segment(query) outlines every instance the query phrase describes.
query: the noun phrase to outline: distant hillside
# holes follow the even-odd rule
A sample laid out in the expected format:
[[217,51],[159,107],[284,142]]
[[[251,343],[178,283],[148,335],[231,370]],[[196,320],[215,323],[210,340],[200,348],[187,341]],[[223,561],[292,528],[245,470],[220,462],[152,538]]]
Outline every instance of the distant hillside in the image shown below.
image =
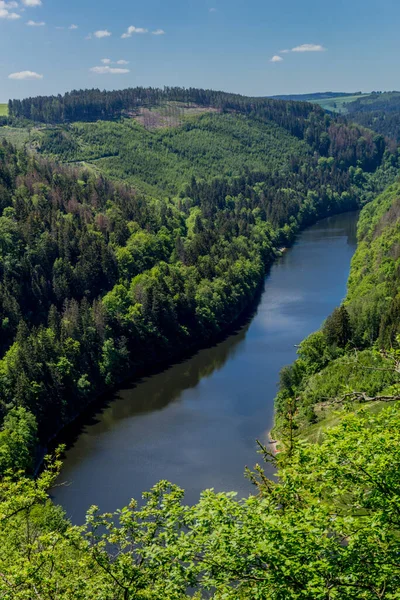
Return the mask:
[[361,92],[348,93],[342,92],[318,92],[320,93],[302,94],[280,95],[273,96],[270,98],[291,101],[296,101],[317,102],[321,100],[343,97],[353,96],[357,96],[361,94]]
[[347,105],[347,112],[350,119],[358,123],[390,138],[397,142],[400,142],[400,92],[394,91],[385,93],[374,92],[367,97],[358,98],[357,100]]
[[392,91],[388,92],[372,92],[371,94],[365,95],[359,97],[347,106],[349,113],[374,111],[383,110],[388,113],[391,112],[398,112],[400,109],[400,91]]
[[124,117],[133,117],[142,114],[144,110],[156,106],[163,106],[167,103],[179,103],[188,109],[202,107],[212,108],[223,112],[235,111],[247,114],[256,112],[284,122],[291,118],[295,122],[297,113],[309,112],[310,108],[297,106],[288,111],[285,103],[274,99],[250,97],[218,91],[192,88],[174,88],[166,87],[162,89],[137,87],[108,92],[97,89],[74,91],[67,93],[63,96],[42,96],[20,100],[11,100],[9,104],[10,117],[19,119],[23,118],[33,122],[52,123],[67,123],[77,121],[87,121],[110,120]]
[[388,92],[372,92],[368,94],[356,93],[352,94],[331,92],[297,95],[290,95],[274,96],[273,98],[287,101],[308,102],[321,106],[324,110],[345,115],[352,121],[364,126],[388,137],[397,142],[400,142],[400,92],[396,91]]
[[297,101],[314,103],[331,112],[336,112],[342,114],[346,114],[348,111],[348,105],[351,103],[360,99],[368,98],[371,94],[363,94],[360,92],[349,93],[339,92],[324,92],[322,93],[296,95],[292,95],[274,96],[273,98],[289,101]]
[[[374,144],[370,133],[355,127],[348,127],[333,118],[328,118],[320,107],[307,103],[249,98],[199,90],[191,90],[189,95],[197,104],[170,99],[153,106],[149,103],[158,99],[153,89],[145,107],[141,106],[135,110],[125,111],[125,117],[116,119],[100,119],[95,122],[80,121],[42,128],[37,133],[36,144],[39,152],[52,158],[72,163],[82,162],[116,179],[127,181],[146,192],[175,194],[183,189],[192,176],[206,181],[218,176],[230,180],[249,173],[257,173],[256,180],[264,183],[268,196],[273,193],[275,200],[282,196],[282,202],[273,201],[274,210],[285,215],[287,203],[292,203],[290,188],[296,198],[301,186],[301,194],[315,188],[317,179],[314,152],[319,157],[329,172],[333,161],[341,170],[333,175],[343,191],[350,184],[348,168],[360,166],[366,171],[374,171],[382,158],[384,146]],[[125,104],[134,100],[134,89],[122,93]],[[360,136],[368,142],[363,149],[356,141]],[[298,172],[300,163],[310,169],[308,173]],[[183,89],[177,94],[175,90],[168,97],[183,95]],[[105,101],[113,101],[113,97],[105,94]],[[84,105],[73,110],[81,113],[84,109]],[[90,93],[81,95],[82,103]],[[35,99],[31,106],[38,105]]]

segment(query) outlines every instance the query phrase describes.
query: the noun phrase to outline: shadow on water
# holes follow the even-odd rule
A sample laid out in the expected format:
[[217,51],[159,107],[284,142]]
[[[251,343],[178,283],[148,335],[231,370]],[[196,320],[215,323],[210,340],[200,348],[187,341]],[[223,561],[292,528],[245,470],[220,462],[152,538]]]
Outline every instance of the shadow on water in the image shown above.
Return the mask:
[[252,466],[257,460],[255,439],[265,441],[273,420],[274,400],[281,368],[296,359],[295,345],[318,327],[345,295],[350,262],[355,249],[357,214],[349,213],[322,221],[302,233],[292,248],[274,263],[255,302],[233,329],[211,346],[198,351],[188,358],[159,366],[134,381],[125,383],[113,394],[106,395],[64,432],[61,440],[69,445],[59,482],[68,482],[68,486],[56,487],[53,491],[54,500],[63,506],[74,522],[82,522],[87,507],[94,503],[105,511],[112,511],[128,503],[131,497],[140,498],[142,492],[162,478],[171,481],[186,489],[186,501],[197,502],[201,490],[212,487],[218,491],[235,489],[240,496],[247,496],[253,489],[243,476],[245,464]]
[[[205,347],[201,347],[183,358],[159,363],[154,367],[144,369],[143,374],[124,381],[116,391],[102,395],[87,407],[75,420],[65,427],[52,443],[51,451],[61,444],[65,445],[66,452],[71,449],[82,434],[91,426],[99,425],[101,430],[107,430],[107,425],[134,415],[143,414],[163,409],[169,404],[179,400],[183,389],[188,390],[196,387],[201,380],[211,376],[213,372],[222,368],[229,358],[233,358],[240,345],[246,338],[246,334],[255,315],[264,290],[265,281],[250,305],[230,328],[218,336],[216,340]],[[146,393],[136,394],[137,388],[146,387]],[[108,412],[111,418],[107,418]]]

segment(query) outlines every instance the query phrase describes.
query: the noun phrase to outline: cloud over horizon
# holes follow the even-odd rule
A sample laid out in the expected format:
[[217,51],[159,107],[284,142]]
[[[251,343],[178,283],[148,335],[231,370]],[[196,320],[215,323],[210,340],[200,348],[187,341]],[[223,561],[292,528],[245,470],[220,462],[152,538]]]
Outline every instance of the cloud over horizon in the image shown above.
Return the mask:
[[120,68],[116,68],[108,66],[104,65],[106,66],[98,66],[90,68],[90,71],[96,74],[102,75],[109,74],[115,75],[116,74],[126,74],[130,72],[130,70],[128,69]]
[[277,55],[274,55],[270,60],[271,63],[275,63],[282,62],[284,60],[281,56]]

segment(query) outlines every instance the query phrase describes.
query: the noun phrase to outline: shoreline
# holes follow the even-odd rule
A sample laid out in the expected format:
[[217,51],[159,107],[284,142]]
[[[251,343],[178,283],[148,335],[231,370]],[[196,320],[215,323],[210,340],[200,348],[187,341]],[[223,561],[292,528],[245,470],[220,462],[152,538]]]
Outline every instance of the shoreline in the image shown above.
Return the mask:
[[[340,212],[318,217],[303,227],[299,228],[285,247],[274,247],[272,257],[265,265],[264,273],[257,285],[254,293],[248,304],[242,308],[235,319],[216,334],[211,336],[200,343],[197,341],[159,358],[150,364],[143,363],[132,366],[131,373],[123,375],[112,387],[99,389],[80,412],[76,413],[61,426],[57,430],[47,441],[45,445],[40,446],[38,450],[38,457],[34,471],[35,476],[39,474],[43,466],[45,456],[54,452],[59,445],[65,445],[67,449],[71,447],[90,418],[94,417],[95,413],[102,409],[111,402],[110,396],[116,392],[124,383],[133,383],[144,377],[148,377],[160,372],[178,362],[189,359],[201,350],[212,347],[222,341],[252,318],[258,305],[265,281],[271,268],[296,242],[298,234],[320,221],[337,215],[356,211],[346,210]],[[268,444],[275,455],[282,451],[279,449],[280,441],[273,438],[268,431]]]
[[269,430],[267,434],[268,438],[268,442],[267,443],[273,454],[278,454],[283,451],[279,448],[282,442],[280,440],[276,439],[272,435],[273,428],[272,430]]

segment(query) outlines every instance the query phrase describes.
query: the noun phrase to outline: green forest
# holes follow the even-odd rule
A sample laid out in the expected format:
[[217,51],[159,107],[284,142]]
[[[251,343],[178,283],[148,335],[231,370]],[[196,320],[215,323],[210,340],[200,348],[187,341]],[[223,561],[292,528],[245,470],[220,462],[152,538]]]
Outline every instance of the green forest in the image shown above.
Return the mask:
[[375,91],[368,94],[362,94],[324,93],[282,96],[276,97],[282,99],[316,103],[331,113],[340,113],[347,122],[354,122],[377,132],[398,143],[400,140],[400,92],[396,91],[384,92],[377,92]]
[[[10,101],[0,148],[0,533],[0,596],[6,600],[130,600],[142,598],[289,599],[400,599],[399,539],[400,487],[398,463],[400,420],[398,410],[400,349],[398,151],[393,139],[303,102],[248,98],[205,90],[135,88],[119,92],[81,91],[59,96]],[[280,249],[291,244],[299,231],[323,217],[362,207],[358,231],[359,245],[352,264],[347,298],[316,332],[300,344],[298,361],[283,370],[276,405],[275,430],[280,450],[276,456],[260,445],[261,458],[275,466],[279,477],[269,481],[261,465],[245,472],[254,485],[254,496],[239,501],[234,494],[205,491],[196,506],[186,506],[183,490],[163,480],[143,497],[114,514],[100,514],[96,507],[89,508],[85,526],[73,526],[47,495],[60,470],[62,448],[37,468],[49,440],[101,393],[144,368],[181,356],[216,339],[248,309]],[[16,129],[27,132],[26,143],[16,147],[9,141]]]
[[384,135],[394,140],[398,143],[400,140],[400,92],[393,92],[391,93],[372,94],[367,98],[358,100],[346,105],[349,115],[349,119]]
[[269,101],[269,119],[262,119],[259,114],[204,114],[191,118],[181,126],[151,130],[132,119],[72,124],[66,129],[44,129],[36,153],[15,148],[4,140],[1,150],[1,270],[0,415],[3,420],[11,409],[23,407],[37,421],[39,448],[76,415],[97,395],[142,368],[181,354],[201,342],[205,344],[231,325],[249,305],[279,249],[290,244],[298,230],[324,216],[360,207],[397,176],[398,155],[383,138],[357,126],[337,122],[312,105]]
[[[352,262],[347,297],[326,321],[322,329],[303,341],[299,348],[299,358],[293,365],[284,369],[281,374],[281,387],[276,404],[277,411],[276,430],[284,432],[293,427],[292,435],[317,440],[340,414],[349,410],[354,405],[362,404],[365,410],[374,412],[399,398],[398,361],[400,357],[398,349],[400,331],[399,314],[400,301],[399,242],[399,184],[397,181],[362,210],[358,226],[358,247]],[[294,413],[296,417],[291,423]]]

